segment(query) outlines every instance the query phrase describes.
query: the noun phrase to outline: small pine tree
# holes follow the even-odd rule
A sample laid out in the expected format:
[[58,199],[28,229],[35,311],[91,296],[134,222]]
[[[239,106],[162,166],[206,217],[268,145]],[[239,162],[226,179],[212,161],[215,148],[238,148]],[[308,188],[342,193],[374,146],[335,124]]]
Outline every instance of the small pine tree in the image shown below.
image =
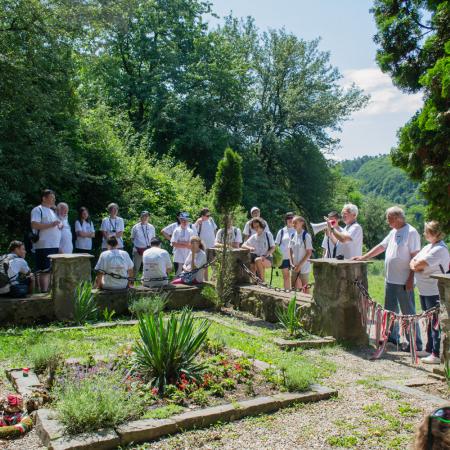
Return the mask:
[[242,197],[242,187],[243,183],[242,166],[242,160],[241,156],[230,148],[226,148],[223,159],[219,161],[213,187],[213,198],[214,206],[221,216],[223,227],[223,248],[221,258],[220,270],[218,274],[217,287],[219,298],[224,299],[228,290],[225,285],[227,277],[226,274],[229,267],[229,261],[227,260],[228,246],[228,230],[232,213],[240,204]]

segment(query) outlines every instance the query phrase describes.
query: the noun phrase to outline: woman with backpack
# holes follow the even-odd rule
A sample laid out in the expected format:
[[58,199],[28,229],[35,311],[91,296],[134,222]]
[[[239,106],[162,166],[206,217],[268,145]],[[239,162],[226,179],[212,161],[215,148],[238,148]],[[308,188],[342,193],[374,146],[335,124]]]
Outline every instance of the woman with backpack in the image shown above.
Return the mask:
[[254,233],[246,240],[241,247],[250,250],[251,260],[251,271],[259,277],[263,282],[265,279],[265,269],[272,267],[272,255],[275,249],[275,245],[273,237],[270,231],[266,231],[266,225],[262,218],[253,218],[249,226]]
[[310,264],[310,259],[313,249],[311,235],[306,230],[306,222],[304,218],[300,216],[295,216],[292,222],[295,229],[295,233],[289,244],[290,259],[292,270],[293,284],[293,288],[298,289],[304,288],[304,293],[309,293],[309,289],[306,288],[309,282]]
[[202,241],[199,237],[194,235],[190,239],[190,250],[182,267],[182,271],[177,279],[173,280],[171,284],[186,284],[190,285],[203,283],[205,278],[204,275],[204,269],[197,270],[195,273],[190,273],[204,266],[207,262],[207,257],[205,251],[205,247]]
[[95,236],[95,229],[92,221],[90,218],[88,209],[85,207],[81,207],[79,210],[79,216],[75,223],[74,227],[76,236],[75,245],[75,253],[87,253],[92,254],[92,250],[93,246],[92,241]]
[[[232,248],[239,248],[242,243],[242,235],[241,230],[237,227],[234,226],[231,217],[229,220],[229,227],[227,231],[227,241],[228,245]],[[217,232],[215,240],[215,247],[219,248],[223,246],[224,242],[224,228],[220,228]]]
[[290,255],[289,244],[290,240],[294,237],[296,231],[293,225],[294,213],[289,212],[285,214],[285,226],[278,231],[275,241],[281,252],[283,258],[281,266],[279,267],[282,271],[283,279],[284,289],[291,289],[290,269],[291,265],[290,260]]

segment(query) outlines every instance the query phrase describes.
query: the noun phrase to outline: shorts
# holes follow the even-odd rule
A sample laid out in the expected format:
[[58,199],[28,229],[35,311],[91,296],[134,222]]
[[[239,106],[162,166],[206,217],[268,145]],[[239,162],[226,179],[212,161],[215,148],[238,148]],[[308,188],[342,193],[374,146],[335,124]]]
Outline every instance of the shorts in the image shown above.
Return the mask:
[[26,297],[29,292],[30,279],[27,279],[26,281],[15,284],[10,286],[10,291],[8,295],[9,297],[16,298],[22,298]]
[[[256,258],[261,257],[259,256],[254,253],[250,253],[251,261],[251,263],[255,263]],[[267,256],[266,259],[270,261],[272,264],[273,256]]]
[[48,258],[49,255],[58,254],[58,248],[45,248],[43,249],[35,249],[35,254],[36,270],[42,271],[49,270],[51,266],[51,262],[50,258]]
[[290,260],[288,259],[283,259],[282,263],[279,267],[279,269],[290,269]]

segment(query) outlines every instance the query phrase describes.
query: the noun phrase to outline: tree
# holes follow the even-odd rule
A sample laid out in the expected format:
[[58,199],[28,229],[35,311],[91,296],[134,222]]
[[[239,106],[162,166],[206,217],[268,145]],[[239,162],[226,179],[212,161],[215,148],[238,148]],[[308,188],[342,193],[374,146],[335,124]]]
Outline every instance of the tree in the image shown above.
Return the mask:
[[381,47],[377,52],[377,62],[382,70],[390,74],[395,85],[408,92],[422,91],[424,95],[424,105],[398,133],[399,144],[391,153],[394,164],[404,169],[411,178],[421,182],[421,189],[429,203],[428,210],[428,218],[440,220],[446,229],[450,231],[450,154],[449,150],[450,134],[450,84],[449,80],[450,66],[450,2],[441,0],[375,0],[373,10],[378,30],[374,40]]
[[221,215],[223,226],[223,246],[221,256],[221,267],[218,275],[217,288],[219,296],[222,300],[227,297],[226,288],[226,281],[225,279],[228,267],[228,260],[227,256],[228,246],[228,230],[230,226],[230,220],[233,212],[240,204],[242,197],[242,187],[243,183],[242,170],[242,157],[228,147],[225,151],[223,159],[219,162],[213,187],[213,197],[214,207]]

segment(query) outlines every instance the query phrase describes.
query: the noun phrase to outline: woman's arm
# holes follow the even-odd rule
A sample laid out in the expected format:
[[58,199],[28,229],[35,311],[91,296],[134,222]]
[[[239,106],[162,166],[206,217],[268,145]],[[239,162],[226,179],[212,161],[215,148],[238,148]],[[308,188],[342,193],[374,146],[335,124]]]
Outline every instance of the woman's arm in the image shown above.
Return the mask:
[[429,266],[427,262],[424,260],[416,260],[414,257],[410,262],[410,269],[415,272],[420,272],[427,268]]
[[312,250],[311,249],[307,249],[305,254],[304,256],[296,266],[297,271],[299,271],[301,268],[310,258],[312,254]]

